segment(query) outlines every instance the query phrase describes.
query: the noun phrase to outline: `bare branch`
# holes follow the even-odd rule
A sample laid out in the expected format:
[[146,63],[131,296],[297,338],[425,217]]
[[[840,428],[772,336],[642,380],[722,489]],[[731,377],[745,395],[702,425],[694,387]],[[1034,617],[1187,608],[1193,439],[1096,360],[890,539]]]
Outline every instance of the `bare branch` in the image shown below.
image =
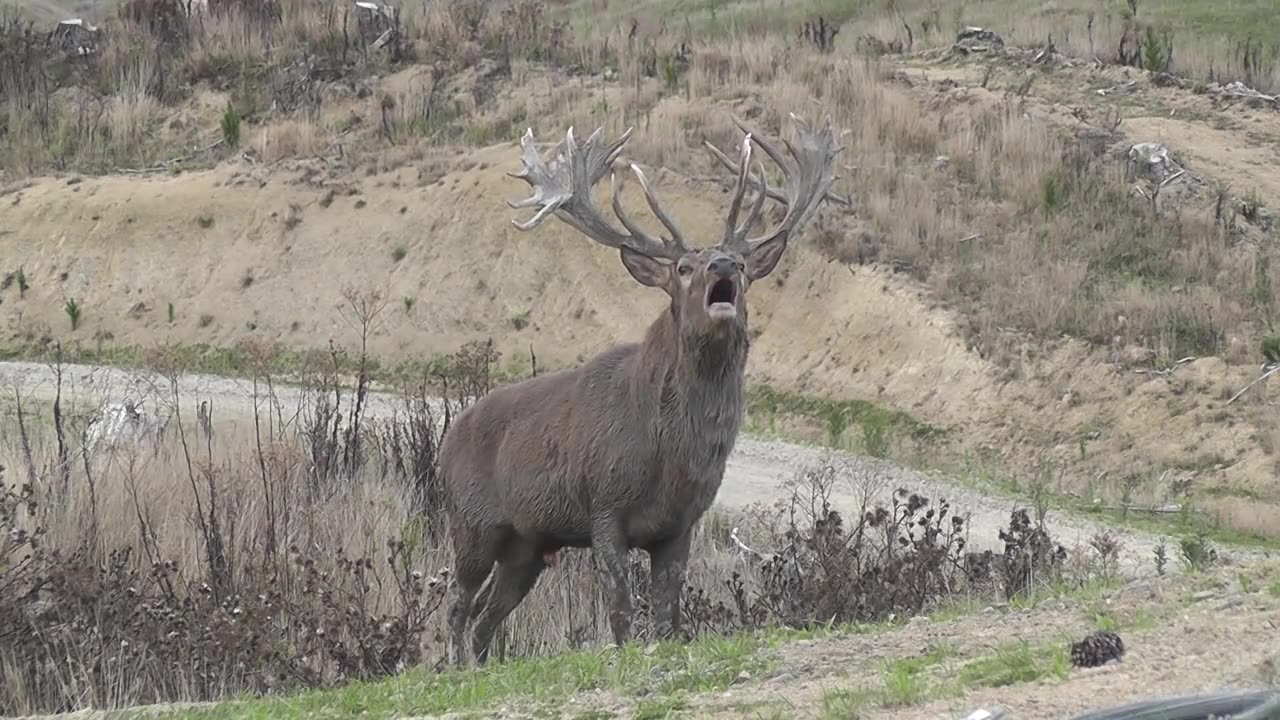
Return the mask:
[[1243,395],[1256,384],[1263,382],[1278,371],[1280,371],[1280,364],[1269,365],[1264,366],[1265,370],[1261,375],[1236,393],[1225,403],[1229,405]]

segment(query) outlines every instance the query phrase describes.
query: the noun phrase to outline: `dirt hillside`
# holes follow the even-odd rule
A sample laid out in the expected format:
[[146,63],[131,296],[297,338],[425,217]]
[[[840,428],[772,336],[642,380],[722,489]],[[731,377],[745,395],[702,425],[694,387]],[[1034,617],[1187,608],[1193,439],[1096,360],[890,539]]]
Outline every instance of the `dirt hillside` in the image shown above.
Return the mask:
[[[296,347],[324,347],[330,339],[349,344],[357,338],[339,311],[342,288],[381,289],[390,302],[370,349],[387,358],[427,357],[491,335],[508,358],[535,350],[542,365],[572,365],[615,341],[637,339],[666,298],[633,282],[611,251],[595,246],[554,220],[528,234],[514,230],[505,200],[521,197],[526,187],[505,174],[519,167],[514,139],[486,148],[442,151],[359,173],[321,158],[262,163],[240,156],[206,170],[164,174],[43,177],[10,185],[0,199],[0,254],[6,274],[22,265],[31,286],[23,299],[10,289],[0,306],[5,341],[17,344],[50,336],[92,347],[168,340],[228,346],[247,336],[266,336]],[[903,276],[882,267],[834,262],[815,248],[813,226],[787,253],[777,273],[751,290],[752,323],[759,333],[752,350],[750,375],[785,390],[869,401],[950,429],[949,455],[1025,477],[1052,460],[1059,488],[1082,495],[1111,493],[1128,477],[1148,477],[1135,501],[1162,504],[1190,479],[1205,496],[1196,502],[1242,529],[1266,530],[1277,501],[1273,447],[1277,429],[1260,388],[1229,408],[1224,401],[1257,375],[1257,365],[1200,357],[1162,374],[1124,363],[1120,349],[1095,350],[1076,340],[1023,342],[1014,368],[997,366],[972,351],[964,319]],[[657,192],[694,238],[716,238],[726,198],[718,184],[656,171]],[[948,81],[915,88],[921,107],[954,98],[957,81],[981,95],[974,72],[928,64],[927,58],[903,66]],[[1134,130],[1128,141],[1166,140],[1182,150],[1212,119],[1172,135],[1175,125],[1139,116],[1126,121]],[[1199,172],[1249,174],[1253,160],[1215,151]],[[1036,98],[1054,122],[1071,122],[1058,97]],[[82,309],[81,327],[71,332],[63,305],[73,297]],[[627,203],[645,223],[649,219],[634,187]]]

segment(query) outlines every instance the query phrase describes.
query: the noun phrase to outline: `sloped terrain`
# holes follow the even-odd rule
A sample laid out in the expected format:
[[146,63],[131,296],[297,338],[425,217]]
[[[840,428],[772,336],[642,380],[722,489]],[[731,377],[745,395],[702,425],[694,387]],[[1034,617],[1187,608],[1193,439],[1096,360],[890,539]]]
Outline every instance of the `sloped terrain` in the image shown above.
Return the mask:
[[[324,347],[329,338],[355,339],[338,309],[344,288],[379,289],[390,303],[369,343],[373,352],[392,361],[451,351],[467,340],[492,336],[512,363],[534,351],[543,367],[576,363],[613,341],[637,338],[666,299],[633,283],[611,252],[596,248],[561,224],[550,223],[527,235],[514,230],[506,203],[526,188],[505,175],[519,166],[513,138],[481,149],[393,151],[349,163],[331,156],[264,163],[241,159],[179,174],[78,176],[22,180],[4,193],[5,230],[0,236],[7,264],[23,266],[31,288],[20,300],[10,288],[3,307],[9,342],[22,345],[56,336],[90,349],[168,341],[228,347],[247,336],[272,338],[292,347]],[[1257,375],[1256,350],[1248,337],[1225,337],[1219,357],[1196,357],[1176,366],[1131,342],[1098,349],[1076,339],[1046,340],[1010,334],[999,340],[1000,354],[975,351],[979,321],[888,266],[833,262],[823,245],[843,219],[820,220],[787,254],[775,276],[751,290],[756,337],[750,367],[751,376],[786,391],[869,401],[951,430],[945,458],[980,457],[985,468],[1027,475],[1053,460],[1064,491],[1116,500],[1121,485],[1137,474],[1141,502],[1179,502],[1179,488],[1192,481],[1201,492],[1196,504],[1243,531],[1264,531],[1275,503],[1273,448],[1276,430],[1262,385],[1228,407],[1225,401]],[[1162,202],[1192,219],[1214,211],[1209,184],[1225,177],[1271,197],[1276,175],[1254,135],[1267,133],[1274,110],[1242,108],[1187,91],[1144,86],[1139,104],[1131,96],[1111,145],[1123,151],[1134,142],[1167,142],[1191,173]],[[1015,65],[966,63],[928,53],[902,63],[898,94],[919,112],[977,115],[1002,103],[1002,94],[980,87],[1021,84],[1024,71]],[[1071,134],[1095,127],[1110,105],[1089,88],[1122,82],[1125,72],[1066,66],[1040,78],[1020,103],[1032,120]],[[693,237],[715,238],[724,199],[714,168],[689,148],[685,174],[656,171],[658,194]],[[675,156],[664,139],[639,129],[637,153]],[[68,332],[64,303],[72,297],[84,314],[75,333]],[[1179,102],[1189,120],[1170,120],[1151,113]],[[417,70],[386,78],[387,88],[413,86]],[[697,111],[723,124],[734,105]],[[626,201],[644,222],[650,222],[635,191]],[[564,125],[543,123],[542,138],[551,142]],[[679,98],[663,101],[656,112],[675,113]],[[265,128],[262,143],[288,129]],[[339,102],[331,114],[356,113]]]

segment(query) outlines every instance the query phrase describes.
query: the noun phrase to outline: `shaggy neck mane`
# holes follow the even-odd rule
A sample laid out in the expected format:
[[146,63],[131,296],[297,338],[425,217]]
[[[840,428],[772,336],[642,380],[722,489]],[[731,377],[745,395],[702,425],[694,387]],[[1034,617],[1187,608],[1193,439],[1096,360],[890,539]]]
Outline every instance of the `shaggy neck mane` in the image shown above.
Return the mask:
[[730,425],[735,431],[740,417],[746,360],[749,348],[749,340],[744,326],[735,322],[723,332],[715,335],[699,335],[680,331],[673,308],[661,314],[651,325],[646,333],[641,354],[650,386],[660,394],[664,406],[674,401],[685,408],[694,424]]

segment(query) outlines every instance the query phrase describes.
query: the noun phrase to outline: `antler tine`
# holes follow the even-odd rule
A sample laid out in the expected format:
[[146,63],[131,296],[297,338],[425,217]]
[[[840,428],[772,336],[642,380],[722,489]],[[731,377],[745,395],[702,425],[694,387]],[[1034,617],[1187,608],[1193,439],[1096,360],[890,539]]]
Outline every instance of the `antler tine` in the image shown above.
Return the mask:
[[[740,171],[739,165],[730,160],[727,156],[714,145],[708,141],[704,140],[704,145],[720,163],[736,176]],[[780,192],[768,187],[768,197],[782,203],[786,203],[786,196]]]
[[[601,214],[591,199],[591,190],[595,183],[608,172],[632,133],[630,128],[617,139],[608,143],[601,143],[602,129],[597,128],[580,147],[570,126],[563,138],[556,146],[549,161],[544,161],[537,151],[532,130],[528,128],[521,138],[523,168],[520,172],[507,174],[529,184],[533,190],[532,195],[522,200],[507,202],[514,209],[534,207],[539,208],[533,217],[525,221],[511,220],[514,226],[523,231],[533,230],[552,214],[591,239],[609,247],[625,247],[654,258],[676,259],[681,253],[679,249],[645,233],[627,218],[619,216],[629,233],[618,232]],[[641,175],[641,180],[650,196],[650,207],[656,209],[657,204]],[[670,230],[675,227],[663,212],[659,217]],[[618,190],[615,185],[615,214],[620,206],[616,200]]]
[[[740,170],[739,165],[731,160],[720,150],[708,141],[704,140],[704,145],[717,161],[736,176]],[[825,196],[825,200],[844,206],[851,206],[851,202],[848,198],[842,197],[834,192],[829,190]],[[768,188],[768,197],[785,205],[788,198],[780,191],[773,188]],[[752,136],[754,141],[758,144],[762,136],[756,131],[748,131]],[[752,178],[753,187],[756,181]]]
[[[786,159],[774,144],[763,134],[753,128],[749,127],[734,113],[732,117],[735,123],[744,134],[752,138],[784,172],[784,176],[788,174],[790,170],[787,166]],[[793,120],[797,119],[794,114],[790,114]]]
[[753,174],[755,182],[760,188],[754,198],[747,218],[742,225],[737,228],[735,232],[733,242],[734,246],[740,246],[744,243],[746,236],[750,229],[760,217],[763,209],[765,199],[768,195],[770,190],[764,170],[762,162],[757,161],[757,166]]
[[751,172],[752,139],[750,134],[746,134],[743,139],[740,152],[741,160],[739,165],[738,176],[728,216],[726,217],[724,236],[721,244],[726,247],[735,244],[738,232],[738,219]]
[[751,138],[782,167],[784,173],[787,211],[783,219],[775,229],[760,237],[748,240],[743,236],[738,243],[746,252],[760,244],[781,238],[784,242],[806,222],[820,203],[827,198],[829,190],[835,179],[831,172],[831,165],[835,157],[843,148],[835,144],[829,115],[822,130],[815,133],[804,120],[792,113],[791,117],[796,126],[797,143],[785,142],[793,161],[787,162],[770,142],[756,133],[748,131]]
[[637,178],[644,192],[647,203],[651,210],[671,235],[671,242],[663,244],[678,250],[681,255],[689,249],[682,232],[667,213],[662,208],[648,181],[647,177],[638,166],[633,163],[629,166]]
[[611,174],[610,180],[612,197],[611,202],[612,209],[626,230],[634,235],[639,234],[643,234],[643,230],[633,222],[621,203],[622,190],[625,185],[625,173],[620,181],[615,174]]
[[[605,146],[605,159],[596,166],[596,170],[590,179],[589,185],[594,186],[603,176],[606,170],[611,172],[612,164],[621,153],[624,145],[629,139],[634,128],[628,128],[619,138]],[[602,135],[603,127],[598,127],[588,139],[587,144],[593,146]],[[572,125],[568,130],[572,131]]]

